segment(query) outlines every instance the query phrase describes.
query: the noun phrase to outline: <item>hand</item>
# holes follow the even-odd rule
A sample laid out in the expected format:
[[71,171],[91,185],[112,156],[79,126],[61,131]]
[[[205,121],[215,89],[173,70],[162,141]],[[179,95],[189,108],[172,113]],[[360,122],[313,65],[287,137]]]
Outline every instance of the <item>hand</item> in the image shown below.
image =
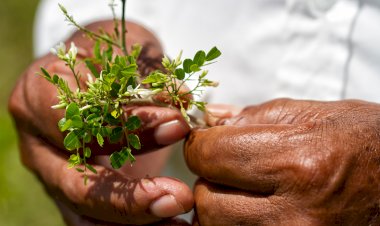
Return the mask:
[[[119,172],[109,168],[102,157],[97,157],[93,164],[99,174],[90,174],[87,186],[83,185],[83,176],[72,169],[67,169],[67,158],[70,153],[63,148],[63,134],[58,130],[57,125],[58,120],[63,117],[63,111],[54,110],[50,107],[58,102],[56,88],[39,76],[34,75],[39,71],[39,67],[45,67],[49,72],[57,74],[65,78],[74,89],[75,81],[68,68],[60,60],[49,54],[35,62],[19,80],[9,101],[9,109],[15,120],[18,132],[22,160],[25,166],[34,172],[44,185],[47,191],[58,205],[68,225],[86,225],[99,224],[103,225],[122,224],[147,224],[169,218],[188,211],[192,208],[193,198],[191,190],[183,183],[175,179],[159,177],[147,177],[157,175],[165,163],[168,151],[158,151],[138,156],[136,164],[133,168],[127,166]],[[128,108],[129,113],[140,116],[143,127],[140,134],[144,148],[140,153],[145,153],[173,143],[181,139],[189,132],[189,128],[179,112],[166,108],[150,106]],[[127,40],[129,44],[138,42],[144,46],[144,50],[140,59],[145,63],[141,68],[145,71],[155,67],[155,63],[160,61],[162,54],[162,50],[158,42],[150,32],[131,22],[128,26],[129,31]],[[92,54],[92,44],[80,33],[76,33],[67,43],[74,41],[78,47],[78,58],[84,58]],[[106,31],[112,29],[112,22],[102,22],[90,26],[90,29],[97,29],[100,25]],[[100,150],[96,154],[109,154],[117,149],[110,145]],[[86,68],[82,65],[78,65],[82,75],[87,74]],[[86,76],[82,76],[82,87],[84,87]]]
[[248,107],[234,117],[217,120],[218,116],[227,117],[228,113],[222,114],[220,108],[218,114],[213,116],[216,126],[208,129],[200,129],[193,131],[185,145],[185,157],[188,165],[192,171],[201,177],[195,187],[196,218],[194,224],[207,225],[380,225],[380,120],[380,105],[355,100],[331,102],[303,101],[280,99],[257,106]]

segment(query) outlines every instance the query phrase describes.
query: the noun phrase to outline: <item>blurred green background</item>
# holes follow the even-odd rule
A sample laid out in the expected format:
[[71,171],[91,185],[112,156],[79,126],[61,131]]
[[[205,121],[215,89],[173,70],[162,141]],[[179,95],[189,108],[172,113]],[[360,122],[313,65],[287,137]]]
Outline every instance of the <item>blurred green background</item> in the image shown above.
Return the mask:
[[39,0],[1,0],[0,13],[0,66],[1,70],[0,81],[0,143],[2,147],[0,153],[0,226],[20,226],[24,225],[39,226],[59,226],[64,225],[60,215],[54,204],[46,195],[42,187],[34,176],[21,165],[19,158],[16,133],[13,127],[11,119],[7,111],[7,100],[14,85],[18,77],[27,66],[31,63],[33,58],[32,51],[32,34],[34,15]]

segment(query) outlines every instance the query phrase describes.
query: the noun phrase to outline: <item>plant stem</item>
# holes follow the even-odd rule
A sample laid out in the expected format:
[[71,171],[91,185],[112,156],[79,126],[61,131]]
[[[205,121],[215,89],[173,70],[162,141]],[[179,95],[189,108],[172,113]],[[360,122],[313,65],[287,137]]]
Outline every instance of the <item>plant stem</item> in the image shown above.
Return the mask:
[[125,55],[128,56],[128,53],[126,43],[126,34],[127,32],[126,27],[125,14],[126,4],[126,0],[121,0],[122,2],[122,29],[121,27],[122,31],[121,33],[122,37],[122,50]]
[[79,30],[85,33],[89,36],[101,40],[105,41],[105,42],[118,47],[121,48],[120,44],[119,44],[112,40],[108,38],[95,33],[81,26],[76,22],[72,16],[69,16],[67,12],[63,11],[64,14],[67,20],[74,26]]
[[76,81],[76,83],[78,87],[79,91],[81,88],[78,76],[76,72],[75,71],[75,67],[73,65],[69,65],[70,69],[72,72]]

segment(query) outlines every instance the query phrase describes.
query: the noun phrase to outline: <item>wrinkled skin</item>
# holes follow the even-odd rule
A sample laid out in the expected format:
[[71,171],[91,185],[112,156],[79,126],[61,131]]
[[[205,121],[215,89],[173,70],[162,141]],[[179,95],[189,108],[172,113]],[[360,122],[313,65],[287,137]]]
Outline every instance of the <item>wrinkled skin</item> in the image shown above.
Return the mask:
[[188,165],[193,172],[200,176],[195,188],[196,217],[193,225],[380,225],[380,105],[361,101],[352,100],[332,102],[302,101],[286,99],[278,99],[264,104],[245,108],[240,114],[230,117],[226,114],[213,122],[216,126],[206,129],[199,129],[192,132],[185,146],[185,156]]
[[[74,90],[76,86],[75,81],[68,68],[56,57],[49,54],[44,57],[35,61],[20,78],[9,100],[9,109],[15,121],[19,137],[22,162],[40,179],[50,196],[54,199],[62,213],[65,221],[69,225],[105,225],[150,224],[165,219],[169,225],[181,225],[185,223],[169,219],[180,214],[191,210],[193,203],[192,191],[182,182],[172,178],[156,177],[164,165],[168,155],[168,150],[157,149],[171,144],[181,139],[189,132],[189,128],[178,111],[162,107],[148,106],[137,106],[126,109],[130,114],[138,115],[142,121],[142,127],[140,134],[144,149],[135,154],[146,153],[137,156],[137,161],[134,167],[126,166],[121,170],[117,171],[110,168],[106,157],[96,156],[92,162],[99,174],[89,174],[88,186],[83,185],[83,176],[72,169],[67,169],[67,158],[70,153],[63,148],[63,134],[58,131],[57,124],[58,120],[63,117],[63,111],[49,108],[58,102],[56,88],[41,77],[36,75],[40,67],[44,67],[52,74],[56,73],[67,80]],[[138,25],[129,22],[127,41],[129,45],[137,42],[144,46],[143,52],[139,61],[140,67],[143,74],[158,67],[163,52],[159,43],[151,33]],[[78,58],[83,58],[91,56],[93,43],[82,34],[78,32],[65,43],[74,41],[78,47]],[[119,151],[120,145],[107,145],[102,149],[94,150],[94,154],[105,155],[115,151]],[[96,30],[100,26],[106,31],[112,32],[113,26],[112,22],[106,21],[90,25],[89,29]],[[154,205],[155,201],[166,195],[175,199],[172,203],[161,203]],[[78,68],[82,75],[89,73],[81,63]],[[85,87],[86,76],[81,77],[81,87]],[[165,222],[158,225],[166,225]]]

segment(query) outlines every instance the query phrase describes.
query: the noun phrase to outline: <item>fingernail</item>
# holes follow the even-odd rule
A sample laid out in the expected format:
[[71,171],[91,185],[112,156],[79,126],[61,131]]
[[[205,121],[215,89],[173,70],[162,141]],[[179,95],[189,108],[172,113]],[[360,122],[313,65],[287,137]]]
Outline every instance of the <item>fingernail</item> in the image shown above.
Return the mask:
[[151,213],[158,217],[162,217],[163,218],[176,216],[185,212],[182,206],[178,204],[178,203],[173,195],[165,195],[156,200],[150,205],[150,209]]
[[206,110],[207,110],[207,114],[205,115],[206,119],[205,119],[208,124],[212,126],[219,124],[219,120],[232,117],[240,113],[241,112],[241,108],[232,105],[214,104],[207,105]]
[[141,183],[143,187],[144,190],[148,192],[152,192],[156,190],[157,190],[157,186],[156,185],[153,181],[152,179],[141,179]]
[[189,127],[185,124],[182,122],[178,120],[174,120],[160,125],[155,131],[154,135],[157,143],[163,145],[167,145],[172,144],[184,138],[189,131]]

